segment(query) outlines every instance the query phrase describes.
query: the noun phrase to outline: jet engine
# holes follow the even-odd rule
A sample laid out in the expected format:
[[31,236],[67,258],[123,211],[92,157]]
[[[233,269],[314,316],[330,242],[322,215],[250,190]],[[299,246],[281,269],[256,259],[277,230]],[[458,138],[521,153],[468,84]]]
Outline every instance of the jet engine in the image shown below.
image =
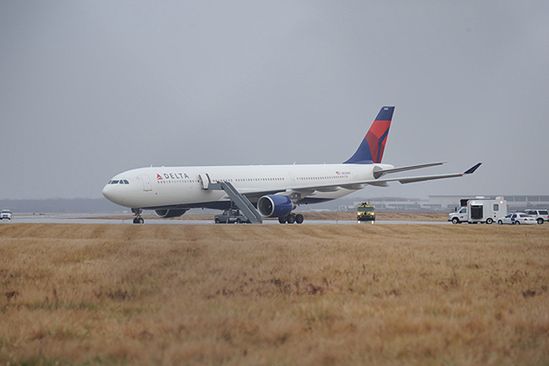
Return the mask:
[[170,218],[182,216],[187,210],[188,209],[163,209],[159,210],[155,210],[156,215],[162,218]]
[[258,210],[264,217],[284,217],[288,215],[295,207],[295,206],[291,200],[288,196],[278,195],[267,195],[262,197],[258,200],[257,205]]

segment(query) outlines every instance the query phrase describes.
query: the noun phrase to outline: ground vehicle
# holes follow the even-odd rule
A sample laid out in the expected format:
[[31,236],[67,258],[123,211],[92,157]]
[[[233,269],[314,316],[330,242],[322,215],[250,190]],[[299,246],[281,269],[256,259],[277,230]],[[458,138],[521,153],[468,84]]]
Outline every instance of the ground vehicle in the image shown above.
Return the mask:
[[214,219],[215,223],[250,223],[250,222],[246,216],[241,214],[240,210],[231,208],[231,209],[226,210],[221,214],[216,215]]
[[375,208],[371,203],[367,202],[362,202],[357,208],[357,221],[360,222],[375,222]]
[[454,224],[456,224],[469,221],[468,220],[468,211],[467,207],[461,207],[460,209],[455,211],[455,212],[449,214],[448,221],[450,221]]
[[9,210],[3,210],[1,211],[0,212],[0,220],[5,220],[3,219],[11,220],[12,216],[12,212]]
[[546,221],[549,221],[549,213],[547,209],[542,210],[534,209],[529,209],[525,211],[525,213],[531,216],[535,217],[538,224],[542,224]]
[[502,218],[498,219],[498,224],[514,224],[512,225],[519,224],[536,224],[537,222],[536,218],[527,214],[523,213],[511,213],[513,214],[509,214]]
[[460,202],[462,207],[448,215],[448,221],[450,221],[454,224],[465,222],[472,223],[481,223],[492,224],[507,215],[507,201],[502,197],[497,197],[494,199],[487,199],[480,197],[469,199],[462,199]]

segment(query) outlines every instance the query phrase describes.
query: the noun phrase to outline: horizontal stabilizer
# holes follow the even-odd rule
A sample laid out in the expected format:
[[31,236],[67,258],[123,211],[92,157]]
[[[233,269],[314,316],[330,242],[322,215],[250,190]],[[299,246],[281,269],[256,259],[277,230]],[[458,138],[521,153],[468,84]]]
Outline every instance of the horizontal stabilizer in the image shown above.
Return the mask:
[[434,163],[430,163],[415,165],[399,167],[374,171],[374,178],[378,178],[386,174],[395,173],[399,172],[412,170],[419,169],[436,166],[442,165],[445,163],[443,162],[436,162]]

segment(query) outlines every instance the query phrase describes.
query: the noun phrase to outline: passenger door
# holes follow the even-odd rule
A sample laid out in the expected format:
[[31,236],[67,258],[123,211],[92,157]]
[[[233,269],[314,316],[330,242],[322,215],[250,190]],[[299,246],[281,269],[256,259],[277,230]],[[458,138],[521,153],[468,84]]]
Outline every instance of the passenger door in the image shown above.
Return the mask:
[[468,221],[467,210],[467,208],[466,207],[462,207],[458,212],[458,217],[460,221]]
[[199,182],[200,180],[201,188],[204,190],[208,190],[209,186],[210,182],[211,184],[211,180],[208,173],[202,173],[200,174],[199,175]]
[[147,192],[152,191],[152,185],[150,176],[145,174],[141,176],[141,179],[143,183],[143,190]]

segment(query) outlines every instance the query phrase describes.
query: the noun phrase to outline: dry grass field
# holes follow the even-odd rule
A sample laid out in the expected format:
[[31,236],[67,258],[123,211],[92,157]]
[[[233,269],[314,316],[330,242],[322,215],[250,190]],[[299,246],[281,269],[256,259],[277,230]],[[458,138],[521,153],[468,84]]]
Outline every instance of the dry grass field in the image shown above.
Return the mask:
[[549,226],[424,225],[140,225],[74,225],[10,224],[0,226],[0,363],[29,365],[78,364],[166,364],[297,365],[368,364],[377,365],[549,365]]

